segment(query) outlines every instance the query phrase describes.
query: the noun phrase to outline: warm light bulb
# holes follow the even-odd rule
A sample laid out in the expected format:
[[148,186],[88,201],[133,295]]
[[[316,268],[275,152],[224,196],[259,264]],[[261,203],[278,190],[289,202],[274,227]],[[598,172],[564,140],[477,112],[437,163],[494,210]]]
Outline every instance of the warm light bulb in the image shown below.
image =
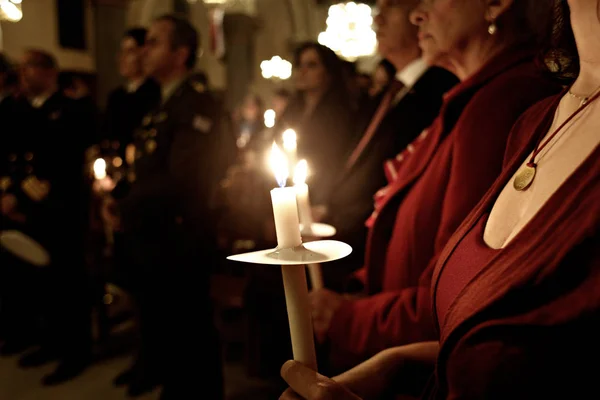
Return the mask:
[[306,160],[303,159],[298,162],[295,168],[294,177],[293,176],[293,181],[295,185],[300,185],[305,183],[308,173],[308,168]]
[[285,155],[279,148],[274,141],[272,147],[270,159],[270,165],[273,172],[275,176],[277,182],[280,187],[285,187],[286,182],[289,175],[288,161]]
[[100,158],[96,159],[93,165],[93,167],[95,179],[99,179],[97,180],[103,179],[107,176],[106,173],[106,162],[103,158]]

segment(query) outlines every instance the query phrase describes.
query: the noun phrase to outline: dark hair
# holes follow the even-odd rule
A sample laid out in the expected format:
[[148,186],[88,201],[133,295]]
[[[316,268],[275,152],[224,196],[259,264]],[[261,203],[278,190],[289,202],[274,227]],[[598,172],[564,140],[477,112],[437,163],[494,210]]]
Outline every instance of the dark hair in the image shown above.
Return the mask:
[[573,31],[570,18],[570,10],[566,1],[556,1],[554,9],[553,25],[549,37],[548,45],[544,48],[540,58],[543,63],[543,68],[557,78],[564,81],[572,81],[578,76],[580,68],[579,60],[579,56]]
[[382,59],[378,64],[378,67],[383,67],[391,81],[392,80],[393,80],[397,72],[395,67],[391,62],[386,59]]
[[199,40],[199,35],[197,31],[190,23],[187,19],[176,14],[166,14],[155,19],[155,21],[166,21],[172,23],[171,42],[172,49],[175,49],[183,47],[188,49],[189,53],[185,63],[186,67],[190,70],[194,68],[197,60],[197,55]]
[[131,38],[136,42],[137,46],[144,46],[147,32],[147,29],[146,29],[142,27],[136,27],[128,29],[124,34],[123,37],[126,38]]
[[303,42],[296,50],[294,54],[294,64],[298,67],[301,55],[308,50],[315,50],[329,77],[330,81],[330,85],[329,92],[336,97],[340,101],[348,101],[349,95],[347,85],[347,80],[349,73],[349,67],[354,64],[345,62],[338,57],[334,51],[327,47],[316,42]]
[[33,57],[35,65],[41,68],[49,70],[50,69],[54,69],[54,70],[58,69],[58,64],[55,57],[50,53],[40,49],[31,48],[26,50],[26,53],[30,54]]
[[0,53],[0,74],[7,74],[13,70],[12,65],[6,56],[2,53]]

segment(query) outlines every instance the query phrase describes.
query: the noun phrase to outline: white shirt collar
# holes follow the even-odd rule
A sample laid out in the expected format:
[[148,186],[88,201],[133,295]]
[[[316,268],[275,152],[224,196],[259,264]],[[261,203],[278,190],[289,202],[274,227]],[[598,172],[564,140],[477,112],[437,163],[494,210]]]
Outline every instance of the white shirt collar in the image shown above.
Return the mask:
[[403,83],[407,87],[412,87],[420,78],[424,74],[428,67],[426,63],[421,57],[411,62],[400,71],[398,71],[396,75],[396,79]]
[[126,83],[125,88],[126,92],[129,93],[133,93],[137,91],[144,81],[142,80],[139,80],[135,81],[131,81]]
[[52,91],[34,97],[30,99],[30,104],[35,108],[41,108],[45,103],[54,93],[54,91]]
[[161,88],[162,104],[165,104],[169,99],[175,92],[180,85],[186,80],[187,76],[179,79],[174,80],[163,86]]

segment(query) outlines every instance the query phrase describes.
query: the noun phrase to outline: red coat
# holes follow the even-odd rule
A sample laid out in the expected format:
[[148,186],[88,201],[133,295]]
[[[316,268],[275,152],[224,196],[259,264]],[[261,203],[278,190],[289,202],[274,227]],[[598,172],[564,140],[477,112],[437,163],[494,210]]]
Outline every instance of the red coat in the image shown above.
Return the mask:
[[530,52],[513,51],[499,55],[473,76],[450,91],[445,97],[440,114],[429,129],[427,135],[416,140],[393,175],[394,179],[377,202],[375,211],[371,219],[364,267],[357,275],[363,279],[369,297],[345,302],[334,315],[329,332],[332,364],[341,368],[349,367],[388,347],[437,338],[431,315],[430,298],[431,273],[437,256],[451,235],[486,192],[500,173],[508,135],[514,123],[523,112],[534,103],[557,92],[561,89],[541,76]]
[[[429,399],[499,399],[598,398],[597,380],[600,375],[600,219],[600,145],[551,197],[511,243],[485,264],[474,278],[463,286],[447,312],[445,321],[440,328],[441,347],[437,365],[436,384],[429,392]],[[532,150],[538,137],[547,133],[547,128],[536,131],[536,127],[550,127],[559,96],[537,103],[515,126],[511,138],[506,168],[490,190],[453,236],[441,254],[433,275],[432,292],[435,300],[438,279],[445,268],[453,268],[447,261],[466,235],[482,215],[489,212],[501,191]]]

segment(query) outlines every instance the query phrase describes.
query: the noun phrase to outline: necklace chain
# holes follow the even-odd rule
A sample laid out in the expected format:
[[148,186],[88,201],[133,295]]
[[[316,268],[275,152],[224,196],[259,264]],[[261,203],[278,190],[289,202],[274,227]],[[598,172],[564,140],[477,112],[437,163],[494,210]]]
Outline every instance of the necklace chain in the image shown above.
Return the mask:
[[584,105],[588,102],[590,98],[594,96],[599,89],[600,91],[600,86],[599,86],[587,96],[581,96],[574,93],[573,93],[570,88],[567,93],[568,93],[568,95],[578,100],[580,100],[580,106]]

